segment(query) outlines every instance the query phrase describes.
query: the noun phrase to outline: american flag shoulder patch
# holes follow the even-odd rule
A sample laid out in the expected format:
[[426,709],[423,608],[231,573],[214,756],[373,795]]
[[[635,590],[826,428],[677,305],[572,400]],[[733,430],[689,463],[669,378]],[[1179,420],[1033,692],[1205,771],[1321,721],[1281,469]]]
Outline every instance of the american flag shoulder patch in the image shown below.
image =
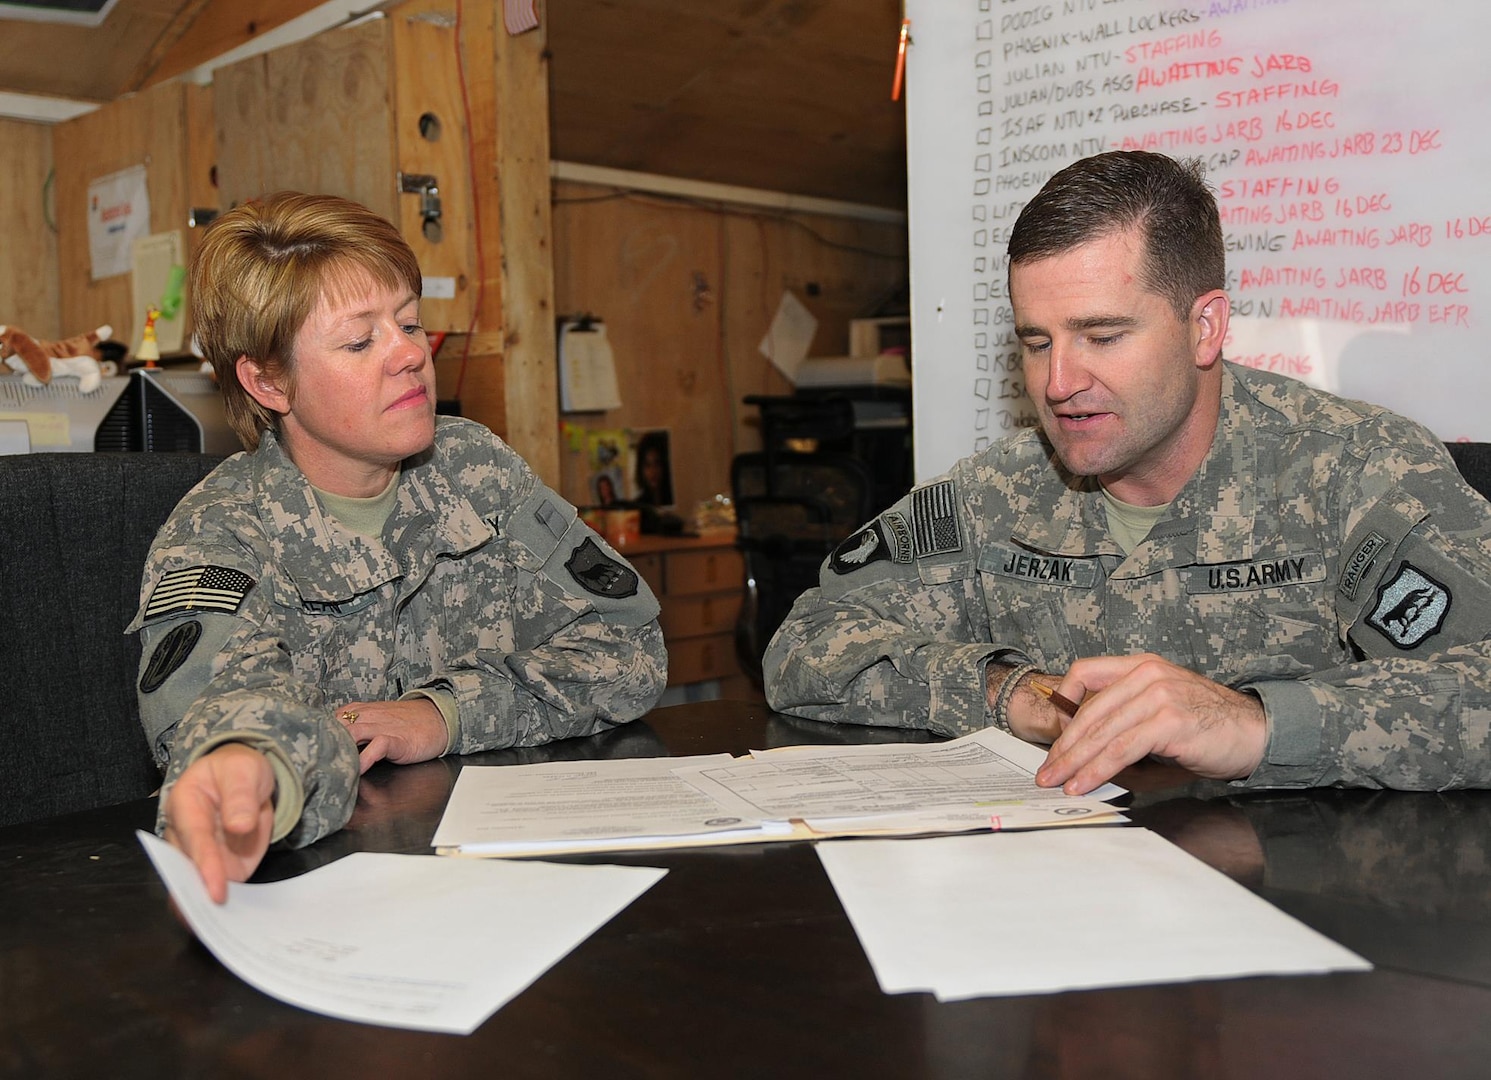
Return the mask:
[[198,566],[173,571],[163,576],[154,587],[143,614],[144,621],[191,611],[211,611],[235,613],[256,581],[242,572],[229,568],[213,566]]
[[958,551],[962,548],[955,506],[955,487],[953,481],[947,480],[911,492],[911,528],[916,556],[921,557]]

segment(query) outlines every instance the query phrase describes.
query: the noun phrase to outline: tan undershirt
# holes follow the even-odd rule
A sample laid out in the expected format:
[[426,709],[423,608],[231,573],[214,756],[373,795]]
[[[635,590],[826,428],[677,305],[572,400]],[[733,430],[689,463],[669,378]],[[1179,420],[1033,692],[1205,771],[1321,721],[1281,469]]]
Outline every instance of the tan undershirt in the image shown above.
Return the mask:
[[1105,488],[1101,490],[1106,507],[1109,532],[1126,555],[1132,552],[1147,536],[1153,527],[1168,511],[1170,503],[1153,506],[1139,506],[1121,501],[1111,495]]

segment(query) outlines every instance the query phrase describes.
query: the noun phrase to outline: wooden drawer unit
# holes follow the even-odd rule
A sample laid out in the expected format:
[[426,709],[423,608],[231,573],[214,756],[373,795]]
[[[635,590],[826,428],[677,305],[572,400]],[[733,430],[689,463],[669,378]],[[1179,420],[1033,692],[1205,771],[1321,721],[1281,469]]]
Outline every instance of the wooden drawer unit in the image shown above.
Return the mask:
[[680,551],[667,554],[666,571],[666,589],[669,596],[692,595],[729,590],[738,594],[744,585],[744,566],[741,552],[731,548]]
[[669,686],[674,686],[740,675],[735,653],[734,629],[744,596],[744,564],[732,530],[692,537],[645,537],[621,550],[658,597],[661,608],[659,620],[669,652]]

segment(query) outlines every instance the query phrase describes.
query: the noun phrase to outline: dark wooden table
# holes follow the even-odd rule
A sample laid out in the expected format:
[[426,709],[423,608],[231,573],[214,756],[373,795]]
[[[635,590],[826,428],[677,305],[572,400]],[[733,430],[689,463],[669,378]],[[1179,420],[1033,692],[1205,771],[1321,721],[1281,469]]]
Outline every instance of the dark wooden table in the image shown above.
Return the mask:
[[[810,845],[793,843],[581,859],[666,866],[670,874],[466,1038],[386,1029],[323,1018],[267,998],[223,969],[168,912],[164,890],[132,833],[154,823],[153,799],[0,830],[0,1075],[34,1077],[640,1077],[1326,1077],[1491,1076],[1491,793],[1415,794],[1334,791],[1244,794],[1154,764],[1127,771],[1132,820],[1162,834],[1377,965],[1372,973],[1233,980],[939,1004],[927,994],[884,995]],[[365,777],[358,807],[347,829],[304,851],[270,853],[257,881],[293,876],[359,849],[424,854],[460,764],[691,754],[804,743],[904,739],[915,734],[833,727],[777,716],[746,702],[715,702],[666,708],[605,737],[401,767],[379,765]],[[1029,933],[1058,935],[1031,895]],[[521,935],[521,926],[493,925],[491,934]]]

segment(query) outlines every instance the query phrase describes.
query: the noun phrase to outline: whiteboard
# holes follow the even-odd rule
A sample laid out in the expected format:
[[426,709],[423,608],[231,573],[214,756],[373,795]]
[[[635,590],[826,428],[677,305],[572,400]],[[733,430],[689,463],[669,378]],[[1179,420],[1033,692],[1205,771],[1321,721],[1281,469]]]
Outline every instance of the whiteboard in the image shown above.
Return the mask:
[[1223,216],[1233,314],[1227,359],[1280,371],[1344,396],[1384,404],[1429,426],[1443,439],[1491,440],[1487,323],[1491,310],[1491,71],[1481,54],[1491,18],[1481,6],[1433,0],[1207,0],[908,0],[912,42],[907,61],[908,154],[916,476],[922,480],[1036,419],[1023,391],[1007,296],[1005,248],[1013,219],[1051,174],[1080,157],[1107,150],[1145,149],[1204,160]]

